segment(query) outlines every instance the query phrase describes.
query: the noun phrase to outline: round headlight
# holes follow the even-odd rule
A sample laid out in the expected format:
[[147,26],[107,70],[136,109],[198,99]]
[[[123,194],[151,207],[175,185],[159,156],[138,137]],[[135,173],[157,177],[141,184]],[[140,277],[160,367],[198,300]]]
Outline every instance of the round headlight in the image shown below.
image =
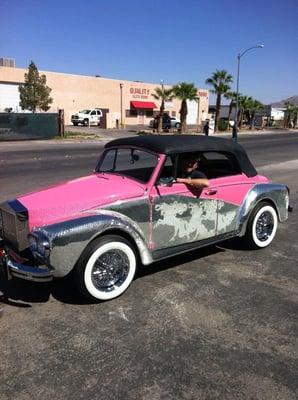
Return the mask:
[[36,251],[37,249],[37,241],[36,237],[29,235],[29,237],[28,237],[30,249],[33,251]]
[[38,241],[37,246],[37,252],[42,256],[46,255],[45,254],[45,247],[43,242],[42,241]]
[[43,259],[48,259],[50,255],[50,246],[48,238],[41,232],[36,232],[38,233],[30,234],[28,237],[30,248],[33,254],[34,255]]

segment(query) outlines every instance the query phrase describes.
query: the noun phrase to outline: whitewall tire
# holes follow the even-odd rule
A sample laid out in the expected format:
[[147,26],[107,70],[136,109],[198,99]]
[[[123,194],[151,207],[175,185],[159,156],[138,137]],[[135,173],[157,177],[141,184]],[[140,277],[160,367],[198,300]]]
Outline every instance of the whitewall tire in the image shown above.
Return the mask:
[[245,239],[248,240],[249,247],[258,248],[264,248],[268,246],[273,240],[276,234],[278,223],[278,219],[276,211],[270,203],[262,202],[256,206],[251,215],[248,222]]
[[79,261],[75,273],[76,281],[81,292],[86,297],[93,300],[110,300],[119,296],[128,288],[132,281],[136,272],[137,260],[134,250],[129,241],[119,236],[113,235],[108,235],[94,240],[88,247]]

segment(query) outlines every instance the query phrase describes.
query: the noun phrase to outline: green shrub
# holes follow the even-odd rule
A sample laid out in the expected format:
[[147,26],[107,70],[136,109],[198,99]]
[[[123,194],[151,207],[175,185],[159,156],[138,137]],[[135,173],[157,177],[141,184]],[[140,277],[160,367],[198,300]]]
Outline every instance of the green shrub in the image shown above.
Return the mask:
[[227,120],[221,119],[219,121],[218,130],[221,131],[226,131],[228,127],[228,123]]

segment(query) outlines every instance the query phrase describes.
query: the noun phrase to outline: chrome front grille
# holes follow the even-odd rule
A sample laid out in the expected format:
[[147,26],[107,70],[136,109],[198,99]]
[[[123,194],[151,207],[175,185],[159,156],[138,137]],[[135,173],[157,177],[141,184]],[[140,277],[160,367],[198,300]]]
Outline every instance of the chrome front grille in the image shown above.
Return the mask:
[[15,200],[2,203],[0,206],[2,219],[2,235],[4,240],[14,248],[19,251],[25,250],[28,246],[28,240],[27,236],[29,232],[28,223],[28,213],[25,207],[21,203]]

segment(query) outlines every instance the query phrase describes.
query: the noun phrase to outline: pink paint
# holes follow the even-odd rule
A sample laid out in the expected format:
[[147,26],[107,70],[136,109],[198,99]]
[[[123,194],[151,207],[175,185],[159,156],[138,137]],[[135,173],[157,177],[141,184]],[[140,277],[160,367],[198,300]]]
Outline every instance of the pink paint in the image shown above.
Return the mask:
[[145,186],[130,179],[115,175],[101,174],[96,174],[85,177],[76,179],[19,197],[18,200],[28,209],[29,215],[29,228],[31,229],[35,226],[41,226],[50,224],[72,218],[80,212],[115,202],[119,200],[128,199],[142,196],[144,194]]
[[[240,175],[229,176],[215,179],[211,181],[212,185],[217,191],[216,198],[225,202],[240,206],[242,203],[248,191],[257,183],[268,182],[268,179],[262,176],[256,176],[249,178],[244,174],[238,174]],[[204,192],[208,192],[206,189]]]
[[208,199],[220,200],[232,204],[240,206],[242,203],[248,191],[253,187],[255,183],[267,183],[268,179],[263,176],[258,175],[251,178],[249,178],[244,174],[237,175],[208,180],[211,185],[207,188],[200,189],[191,187],[184,184],[174,184],[170,187],[159,186],[157,191],[154,187],[151,193],[153,198],[161,196],[178,195]]

